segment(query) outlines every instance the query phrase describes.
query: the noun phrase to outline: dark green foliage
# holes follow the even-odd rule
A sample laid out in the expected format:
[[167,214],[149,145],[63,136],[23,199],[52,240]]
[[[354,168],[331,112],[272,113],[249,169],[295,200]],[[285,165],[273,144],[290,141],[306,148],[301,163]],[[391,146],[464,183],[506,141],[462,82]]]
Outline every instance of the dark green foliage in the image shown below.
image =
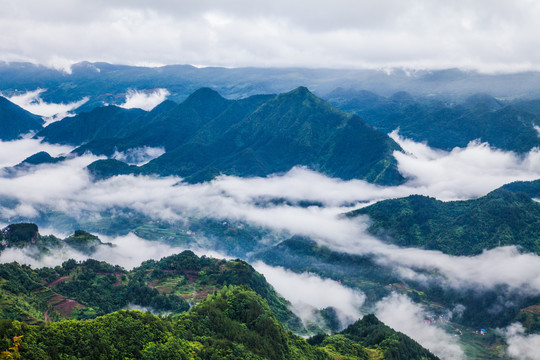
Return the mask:
[[540,145],[540,139],[534,125],[540,125],[539,113],[527,112],[528,108],[523,106],[506,106],[491,96],[484,94],[477,94],[470,97],[460,104],[424,98],[415,99],[409,94],[402,92],[397,93],[388,99],[365,91],[346,91],[342,89],[328,95],[329,101],[342,110],[357,114],[380,130],[387,133],[399,128],[400,134],[418,141],[426,141],[430,146],[450,150],[457,146],[464,147],[471,141],[478,139],[483,142],[488,142],[492,147],[524,153]]
[[195,307],[187,314],[176,319],[166,318],[159,318],[151,314],[134,311],[121,311],[91,320],[81,321],[61,321],[41,327],[26,327],[17,322],[6,321],[0,322],[0,337],[3,341],[4,349],[11,345],[8,337],[14,334],[23,336],[21,353],[25,359],[63,359],[73,357],[83,359],[124,359],[128,358],[157,359],[237,359],[308,360],[329,359],[325,352],[310,346],[302,339],[284,330],[282,326],[274,317],[265,301],[253,291],[242,288],[232,287],[226,289]]
[[4,97],[0,96],[0,140],[6,141],[16,139],[22,135],[30,132],[31,131],[37,131],[43,127],[43,120],[38,116],[32,114],[18,106],[12,103]]
[[[397,184],[404,180],[397,171],[396,163],[392,156],[393,150],[399,150],[399,146],[389,138],[357,118],[339,111],[312,94],[304,86],[288,93],[279,95],[263,104],[250,114],[244,113],[244,118],[239,118],[220,136],[214,136],[211,143],[187,142],[143,166],[143,170],[164,175],[172,174],[203,179],[218,173],[223,173],[244,176],[260,176],[287,171],[296,165],[303,165],[343,179],[361,178],[374,182],[388,184]],[[205,134],[214,132],[207,128]]]
[[527,194],[530,198],[540,198],[540,179],[533,181],[520,181],[507,184],[502,187],[502,189],[518,193],[519,192]]
[[90,164],[87,168],[95,180],[100,180],[108,178],[116,175],[139,174],[140,172],[140,168],[134,165],[129,165],[121,161],[114,159],[104,159],[102,160],[98,160]]
[[364,346],[369,348],[376,347],[382,350],[385,359],[403,360],[424,359],[437,359],[437,357],[408,337],[400,332],[396,332],[378,320],[373,314],[364,316],[363,319],[357,321],[341,332],[347,338]]
[[30,223],[20,223],[16,224],[11,224],[2,230],[2,237],[11,244],[16,245],[23,245],[31,243],[37,241],[39,234],[37,225]]
[[97,139],[118,138],[127,134],[142,123],[145,112],[139,109],[125,109],[114,106],[98,107],[89,112],[78,115],[74,117],[67,117],[60,121],[50,124],[35,136],[41,138],[42,136],[46,142],[53,143],[79,145]]
[[[23,335],[21,353],[24,359],[141,359],[223,359],[318,360],[338,358],[343,359],[367,359],[367,352],[362,342],[370,343],[371,352],[384,353],[384,358],[401,359],[392,353],[396,349],[408,355],[419,353],[416,343],[401,334],[397,334],[388,328],[381,330],[384,325],[376,323],[377,341],[367,341],[351,331],[340,335],[324,336],[310,343],[286,330],[276,318],[266,300],[248,287],[229,285],[200,303],[187,312],[175,317],[160,318],[148,313],[122,310],[89,320],[67,320],[36,326],[29,326],[18,321],[0,320],[0,351],[10,347],[13,336]],[[123,269],[95,260],[78,263],[71,260],[54,269],[32,270],[14,263],[0,265],[0,277],[5,281],[20,283],[21,288],[11,290],[36,295],[42,278],[56,275],[70,275],[70,280],[54,285],[60,293],[63,284],[82,287],[78,293],[88,290],[93,294],[81,295],[96,308],[104,309],[113,300],[104,292],[117,278],[118,272],[127,275]],[[158,269],[164,274],[175,269],[201,268],[200,272],[210,272],[214,266],[217,272],[226,273],[219,281],[242,282],[249,283],[262,290],[264,286],[249,265],[238,260],[229,262],[198,258],[190,251],[158,262],[149,261],[133,271],[126,293],[139,301],[160,298],[148,286],[144,286],[149,269]],[[122,290],[114,289],[115,296],[121,296]],[[364,326],[362,337],[370,336]],[[91,314],[90,310],[85,309],[80,314]],[[228,273],[237,272],[237,277]],[[80,232],[75,235],[86,235]]]
[[296,236],[253,256],[270,265],[283,266],[298,273],[307,272],[314,273],[324,278],[331,278],[353,288],[360,288],[366,295],[368,301],[376,301],[388,294],[387,286],[401,281],[390,268],[380,265],[369,255],[357,255],[337,252],[320,245],[308,238]]
[[89,255],[96,251],[98,247],[103,245],[112,246],[112,244],[108,243],[104,244],[98,237],[85,231],[81,230],[76,230],[75,233],[64,240],[66,244],[70,246],[76,250]]
[[44,151],[41,151],[27,158],[17,166],[28,165],[36,165],[50,163],[56,163],[65,160],[65,157],[60,157],[54,158],[48,153]]
[[540,254],[540,205],[523,193],[514,193],[500,188],[479,199],[463,201],[442,202],[425,196],[413,195],[406,198],[382,201],[371,206],[349,213],[348,216],[353,217],[364,214],[369,215],[373,222],[369,229],[370,232],[398,245],[410,247],[422,247],[439,250],[449,254],[462,255],[479,254],[482,250],[507,245],[519,245],[525,250]]
[[191,182],[208,180],[221,173],[243,176],[259,176],[288,171],[294,166],[301,165],[344,179],[362,178],[372,182],[384,184],[397,184],[403,181],[392,153],[400,148],[394,141],[359,118],[342,112],[315,96],[304,87],[276,96],[254,96],[240,100],[227,100],[210,88],[200,88],[179,105],[167,102],[146,113],[123,109],[112,106],[100,108],[51,124],[38,134],[50,142],[66,143],[83,145],[73,152],[81,154],[86,151],[111,156],[117,150],[121,151],[144,146],[157,146],[165,148],[167,153],[139,168],[111,160],[101,160],[89,166],[90,171],[99,179],[119,174],[155,173],[161,175],[179,175]]
[[[287,328],[302,332],[303,326],[299,318],[289,310],[287,301],[278,296],[262,275],[258,273],[248,264],[240,260],[226,261],[197,256],[191,251],[184,252],[164,258],[157,262],[152,260],[146,262],[129,273],[123,268],[91,259],[81,262],[70,260],[55,268],[45,268],[33,270],[26,266],[20,266],[16,263],[0,265],[0,279],[6,280],[0,287],[11,294],[6,296],[30,295],[26,308],[13,313],[14,318],[23,319],[23,313],[38,317],[50,306],[47,301],[56,294],[68,299],[74,300],[86,308],[77,312],[64,314],[59,317],[74,317],[85,318],[110,313],[126,307],[130,304],[146,307],[159,312],[180,313],[190,308],[184,297],[188,298],[192,293],[200,291],[203,295],[229,285],[240,285],[249,286],[267,301],[279,320],[286,324]],[[100,241],[97,237],[84,231],[79,230],[65,240],[73,246],[83,250]],[[42,296],[31,291],[45,291],[48,295]],[[170,289],[164,293],[159,291],[160,287]],[[12,306],[6,303],[4,310]]]

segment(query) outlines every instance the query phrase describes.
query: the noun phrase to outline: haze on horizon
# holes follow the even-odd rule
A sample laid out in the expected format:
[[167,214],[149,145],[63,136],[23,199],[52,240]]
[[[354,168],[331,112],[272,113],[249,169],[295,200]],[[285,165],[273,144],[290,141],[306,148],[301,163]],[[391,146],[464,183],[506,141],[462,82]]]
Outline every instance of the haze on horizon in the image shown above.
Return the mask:
[[480,0],[471,1],[459,0],[443,3],[424,0],[383,0],[378,2],[346,0],[324,1],[293,1],[253,2],[245,0],[227,1],[179,1],[163,0],[151,3],[139,0],[110,2],[101,0],[89,2],[80,0],[24,1],[0,0],[0,61],[27,61],[70,71],[70,64],[81,61],[102,61],[119,64],[156,66],[170,64],[189,64],[202,66],[255,67],[359,68],[382,69],[394,68],[423,69],[463,68],[489,72],[513,72],[540,69],[540,22],[540,3],[529,0],[504,1]]

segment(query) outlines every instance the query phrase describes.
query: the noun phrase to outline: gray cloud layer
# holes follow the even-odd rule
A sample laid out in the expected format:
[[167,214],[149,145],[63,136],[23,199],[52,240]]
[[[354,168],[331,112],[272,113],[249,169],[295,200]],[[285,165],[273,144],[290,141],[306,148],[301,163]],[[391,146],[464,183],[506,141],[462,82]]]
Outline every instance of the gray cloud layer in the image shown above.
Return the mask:
[[469,67],[484,70],[519,70],[537,68],[540,62],[539,29],[540,6],[534,1],[522,0],[516,1],[460,0],[442,3],[423,0],[401,1],[397,0],[369,1],[338,0],[334,1],[288,1],[256,2],[244,0],[218,1],[98,1],[28,1],[0,0],[0,52],[2,60],[29,60],[64,68],[73,61],[90,60],[135,64],[139,63],[158,64],[184,63],[229,66],[288,66],[372,68],[401,66],[419,68]]

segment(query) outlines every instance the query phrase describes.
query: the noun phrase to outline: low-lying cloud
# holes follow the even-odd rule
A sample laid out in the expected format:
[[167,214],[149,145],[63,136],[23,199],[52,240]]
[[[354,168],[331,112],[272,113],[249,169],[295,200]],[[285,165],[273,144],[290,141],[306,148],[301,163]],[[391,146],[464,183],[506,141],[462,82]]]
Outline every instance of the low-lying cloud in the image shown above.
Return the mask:
[[2,168],[10,167],[18,164],[28,157],[38,152],[43,151],[48,152],[51,156],[55,157],[66,154],[73,150],[73,147],[61,145],[54,145],[46,143],[42,143],[38,140],[27,137],[22,139],[10,141],[0,141],[0,173]]
[[[34,247],[14,248],[8,248],[0,253],[0,263],[6,263],[15,261],[21,264],[26,264],[34,268],[47,267],[54,267],[60,265],[65,261],[69,259],[74,259],[78,261],[83,261],[90,258],[121,266],[128,270],[138,266],[144,261],[152,259],[158,260],[164,257],[180,253],[186,249],[183,247],[172,246],[158,241],[151,241],[143,239],[131,233],[124,236],[112,237],[98,234],[103,243],[111,243],[113,247],[105,246],[99,246],[93,254],[89,255],[79,252],[68,246],[64,246],[59,249],[54,249],[49,253],[40,253],[38,249]],[[200,248],[196,248],[191,250],[199,256],[205,255],[221,259],[229,259],[229,257],[216,251]],[[40,229],[40,233],[48,235],[47,229]],[[58,236],[62,237],[67,236],[64,234]]]
[[170,94],[170,93],[167,89],[159,88],[151,91],[141,91],[137,90],[129,89],[126,95],[126,99],[124,103],[118,106],[128,109],[135,108],[139,108],[148,111],[152,110],[156,106],[165,100]]
[[42,116],[45,121],[45,126],[49,124],[63,119],[63,118],[76,115],[71,112],[76,109],[88,101],[89,97],[85,97],[78,101],[66,104],[62,103],[49,103],[41,99],[41,95],[46,89],[38,89],[9,97],[6,98],[12,102],[33,114]]
[[526,334],[523,326],[519,323],[515,323],[500,332],[506,339],[507,345],[508,343],[507,353],[512,359],[527,360],[536,360],[540,359],[540,335],[536,334]]
[[387,325],[398,331],[402,332],[418,342],[442,359],[450,359],[455,360],[464,358],[464,354],[454,337],[447,333],[434,323],[435,316],[426,311],[419,305],[412,302],[407,296],[393,293],[376,304],[376,308],[375,315]]
[[491,148],[488,144],[474,141],[468,144],[466,148],[455,148],[450,152],[432,149],[424,143],[420,143],[401,137],[395,130],[390,135],[406,152],[394,152],[394,156],[398,162],[398,171],[410,179],[406,185],[417,189],[418,193],[434,196],[442,200],[466,199],[485,194],[486,190],[492,190],[512,181],[523,180],[534,180],[540,178],[540,151],[537,147],[523,156],[514,153]]
[[[480,196],[509,181],[540,178],[540,160],[536,161],[538,151],[533,151],[523,158],[474,143],[463,149],[456,149],[451,152],[435,151],[424,145],[399,139],[409,153],[397,156],[400,169],[406,169],[411,180],[402,186],[382,187],[357,180],[345,181],[330,178],[303,168],[296,168],[281,176],[244,179],[232,176],[222,176],[210,182],[199,184],[183,184],[178,177],[118,176],[101,181],[93,182],[85,167],[99,157],[88,155],[69,159],[56,164],[47,164],[31,167],[13,177],[0,177],[0,199],[0,219],[5,223],[18,216],[31,219],[47,211],[55,211],[77,217],[97,216],[100,212],[118,209],[127,209],[161,221],[187,221],[194,218],[228,219],[266,228],[281,235],[277,239],[297,234],[309,236],[321,244],[342,252],[373,255],[381,263],[396,269],[403,278],[421,281],[437,281],[454,288],[468,287],[489,288],[501,285],[531,293],[540,293],[540,259],[537,255],[520,253],[515,247],[497,248],[472,257],[450,256],[437,251],[428,251],[420,249],[404,249],[383,242],[366,233],[369,221],[365,216],[352,219],[343,218],[340,214],[373,201],[418,193],[445,198],[462,198]],[[21,141],[0,143],[1,154],[13,154],[15,146],[33,148],[37,143]],[[299,201],[317,202],[323,206],[300,206]],[[274,202],[282,198],[287,202]]]
[[113,154],[112,158],[122,161],[131,165],[136,165],[138,166],[143,165],[165,153],[165,149],[161,147],[152,147],[144,146],[142,147],[133,148],[122,152],[117,151]]
[[274,287],[277,292],[291,303],[293,311],[304,321],[313,321],[313,310],[319,310],[330,307],[335,308],[342,325],[346,326],[361,317],[360,307],[362,306],[365,300],[365,295],[361,292],[344,286],[336,281],[328,279],[323,279],[316,275],[308,273],[303,273],[299,274],[285,269],[282,267],[273,267],[259,261],[253,264],[254,268],[265,276],[266,280]]

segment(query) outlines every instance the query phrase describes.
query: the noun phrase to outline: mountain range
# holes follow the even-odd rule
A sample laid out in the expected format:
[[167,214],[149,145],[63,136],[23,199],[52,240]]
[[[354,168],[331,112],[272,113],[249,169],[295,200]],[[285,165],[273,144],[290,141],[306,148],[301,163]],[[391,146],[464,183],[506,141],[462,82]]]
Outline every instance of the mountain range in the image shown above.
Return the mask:
[[189,181],[204,181],[220,174],[244,176],[264,176],[275,173],[283,173],[295,166],[305,166],[342,179],[358,178],[381,184],[398,184],[404,180],[397,170],[397,163],[391,154],[401,149],[393,140],[364,122],[361,118],[340,111],[315,96],[304,86],[290,92],[274,96],[254,96],[240,100],[227,100],[209,88],[199,89],[179,105],[166,101],[151,111],[129,110],[111,106],[90,111],[52,124],[41,131],[35,136],[51,143],[82,145],[73,152],[80,154],[90,150],[93,154],[112,156],[115,152],[144,147],[163,147],[166,153],[139,168],[131,167],[114,160],[103,160],[89,166],[95,176],[102,177],[130,172],[136,173],[183,176]]
[[387,241],[405,247],[422,247],[427,249],[438,250],[455,255],[473,255],[481,253],[485,249],[490,249],[498,246],[515,245],[520,246],[523,250],[540,254],[540,212],[540,203],[530,198],[538,195],[538,181],[508,184],[480,198],[462,201],[445,202],[426,196],[412,195],[405,198],[385,200],[346,214],[351,218],[367,214],[371,221],[370,232]]
[[347,90],[340,88],[327,95],[327,100],[335,106],[347,112],[358,115],[382,132],[389,133],[399,128],[400,135],[421,142],[426,142],[429,146],[449,151],[456,147],[466,147],[469,142],[476,140],[489,143],[493,147],[504,150],[524,153],[540,146],[540,138],[538,130],[540,126],[540,114],[532,101],[501,101],[487,94],[475,94],[459,102],[436,99],[428,97],[415,97],[403,91],[386,98],[368,91]]
[[[0,264],[0,298],[2,302],[0,328],[0,348],[4,350],[0,357],[7,359],[19,356],[26,359],[96,358],[121,359],[128,357],[147,359],[188,359],[195,355],[202,359],[366,359],[375,357],[382,359],[437,359],[434,355],[403,334],[390,329],[371,314],[341,330],[331,326],[337,322],[335,308],[322,309],[320,320],[334,331],[333,335],[320,334],[307,341],[287,330],[305,331],[303,323],[289,310],[287,301],[279,296],[263,277],[248,264],[238,259],[228,261],[196,256],[190,250],[158,260],[147,261],[129,272],[122,268],[94,260],[79,262],[71,259],[54,268],[33,269],[14,263]],[[41,236],[34,224],[12,224],[2,231],[3,242],[10,246],[32,246],[52,236]],[[81,245],[100,241],[93,235],[80,230],[63,242]],[[155,312],[169,312],[169,317],[158,317],[146,312],[122,310],[136,305],[145,307]]]

